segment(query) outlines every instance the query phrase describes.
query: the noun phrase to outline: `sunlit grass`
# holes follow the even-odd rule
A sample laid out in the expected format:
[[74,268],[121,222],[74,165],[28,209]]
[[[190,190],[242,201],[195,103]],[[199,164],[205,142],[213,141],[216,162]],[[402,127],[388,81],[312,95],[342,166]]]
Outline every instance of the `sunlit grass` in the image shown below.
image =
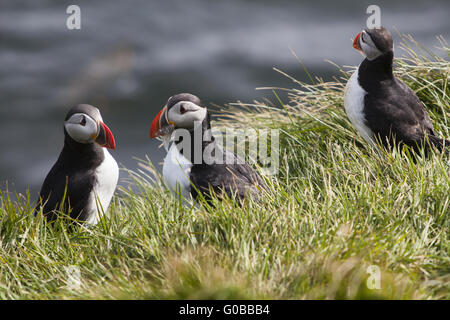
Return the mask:
[[[118,189],[107,216],[94,228],[69,231],[62,220],[52,227],[32,215],[33,199],[28,195],[19,195],[5,191],[0,192],[0,299],[134,299],[138,298],[167,299],[450,299],[449,221],[450,203],[450,182],[449,157],[435,152],[427,158],[412,159],[407,150],[388,152],[368,147],[349,123],[343,108],[343,90],[349,74],[342,69],[342,77],[330,83],[317,78],[311,84],[294,81],[287,100],[274,105],[257,102],[251,105],[234,105],[214,125],[281,129],[280,171],[277,176],[265,177],[268,188],[261,199],[238,206],[231,200],[195,207],[184,204],[171,196],[149,159],[140,160],[140,170],[130,173],[130,186]],[[408,57],[396,61],[396,73],[413,88],[425,104],[440,136],[450,138],[449,126],[450,112],[449,65],[448,60],[434,56],[427,58],[412,51]],[[368,266],[377,266],[381,272],[381,286],[380,290],[367,288]],[[70,265],[80,269],[81,285],[75,287],[70,283],[67,269]]]

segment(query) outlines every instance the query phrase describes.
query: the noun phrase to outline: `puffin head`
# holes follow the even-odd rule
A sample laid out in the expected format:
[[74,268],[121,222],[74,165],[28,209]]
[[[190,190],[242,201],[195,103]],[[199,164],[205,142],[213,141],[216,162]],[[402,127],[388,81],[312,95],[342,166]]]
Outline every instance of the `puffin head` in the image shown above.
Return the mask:
[[393,51],[393,40],[391,35],[389,31],[383,27],[379,27],[381,28],[365,29],[357,34],[353,42],[353,47],[362,52],[366,56],[368,60],[373,60],[383,54],[388,52]]
[[171,134],[174,129],[180,128],[190,130],[194,128],[195,123],[203,122],[207,115],[207,108],[203,106],[201,101],[197,96],[187,93],[180,93],[169,98],[166,104],[153,120],[150,130],[150,138],[154,138],[164,136]]
[[79,143],[85,144],[96,143],[103,147],[111,149],[115,149],[115,142],[114,137],[111,131],[103,122],[100,112],[97,108],[87,104],[80,104],[70,109],[65,118],[64,123],[65,132],[69,135],[70,138]]

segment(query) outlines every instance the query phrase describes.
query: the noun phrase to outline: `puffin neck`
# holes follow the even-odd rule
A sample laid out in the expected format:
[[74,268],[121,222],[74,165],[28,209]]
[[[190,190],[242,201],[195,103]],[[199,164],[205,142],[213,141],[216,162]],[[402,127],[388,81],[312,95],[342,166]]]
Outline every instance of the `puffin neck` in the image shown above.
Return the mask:
[[373,60],[368,60],[367,58],[363,61],[359,67],[359,73],[358,75],[360,84],[366,91],[372,85],[381,81],[386,80],[393,80],[393,52],[392,50],[386,53],[385,53]]
[[80,143],[71,138],[64,128],[64,134],[65,136],[63,152],[67,154],[71,154],[78,159],[85,161],[92,162],[103,161],[103,147],[95,143],[85,143],[87,144]]

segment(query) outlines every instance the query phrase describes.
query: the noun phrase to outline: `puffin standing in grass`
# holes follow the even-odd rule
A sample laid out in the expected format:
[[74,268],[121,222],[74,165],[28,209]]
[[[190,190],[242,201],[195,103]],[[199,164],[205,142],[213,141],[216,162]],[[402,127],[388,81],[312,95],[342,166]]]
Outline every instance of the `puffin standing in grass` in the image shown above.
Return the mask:
[[211,190],[219,199],[224,195],[231,197],[235,197],[240,201],[248,196],[256,198],[264,187],[264,183],[258,174],[244,161],[232,153],[217,145],[211,131],[210,119],[208,111],[197,96],[187,93],[182,93],[170,97],[166,104],[153,120],[150,131],[150,138],[162,137],[167,143],[172,138],[168,153],[164,160],[163,169],[163,177],[166,184],[173,193],[187,199],[191,198],[196,199],[200,194],[207,200],[211,199]]
[[34,214],[38,214],[41,209],[48,222],[57,219],[57,211],[63,210],[70,214],[70,217],[88,225],[93,225],[97,224],[102,214],[107,211],[118,181],[119,173],[118,165],[107,149],[115,149],[115,141],[112,133],[108,127],[104,124],[99,110],[91,105],[79,104],[68,111],[64,123],[64,146],[56,162],[48,174],[41,188],[39,201]]
[[426,152],[432,146],[441,151],[450,146],[450,142],[436,136],[430,117],[416,94],[404,83],[393,75],[393,38],[387,29],[382,28],[365,29],[356,36],[353,42],[353,47],[363,53],[366,57],[350,78],[346,86],[344,100],[345,110],[352,124],[366,141],[370,144],[375,145],[377,140],[387,147],[404,144],[418,151],[424,146]]

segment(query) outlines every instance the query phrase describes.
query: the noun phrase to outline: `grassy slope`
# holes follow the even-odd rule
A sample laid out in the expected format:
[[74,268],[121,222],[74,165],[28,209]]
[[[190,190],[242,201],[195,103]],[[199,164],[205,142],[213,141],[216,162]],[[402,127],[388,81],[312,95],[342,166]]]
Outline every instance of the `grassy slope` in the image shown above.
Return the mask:
[[[174,199],[166,189],[152,186],[159,178],[149,161],[142,161],[142,171],[133,174],[133,183],[139,192],[123,189],[118,192],[110,211],[110,217],[93,229],[70,233],[62,223],[53,228],[46,227],[40,220],[32,217],[29,196],[16,195],[3,191],[0,215],[0,298],[52,299],[81,298],[269,298],[273,299],[336,298],[358,299],[363,298],[450,299],[449,223],[450,201],[449,158],[435,152],[427,160],[414,163],[407,153],[395,152],[390,153],[368,148],[350,125],[343,110],[343,90],[348,74],[343,71],[343,77],[333,82],[324,82],[317,78],[312,86],[295,81],[295,89],[289,90],[289,100],[280,111],[262,103],[230,109],[225,125],[278,128],[282,130],[281,141],[280,171],[277,177],[267,178],[270,188],[261,203],[250,202],[240,209],[230,201],[218,202],[215,210],[205,208],[195,209],[184,206]],[[435,57],[428,59],[410,52],[409,59],[397,60],[396,70],[399,76],[413,88],[424,102],[440,135],[450,138],[449,61]],[[369,290],[366,285],[369,265],[377,265],[382,273],[380,290]],[[80,289],[68,288],[66,266],[79,266],[83,282]]]

